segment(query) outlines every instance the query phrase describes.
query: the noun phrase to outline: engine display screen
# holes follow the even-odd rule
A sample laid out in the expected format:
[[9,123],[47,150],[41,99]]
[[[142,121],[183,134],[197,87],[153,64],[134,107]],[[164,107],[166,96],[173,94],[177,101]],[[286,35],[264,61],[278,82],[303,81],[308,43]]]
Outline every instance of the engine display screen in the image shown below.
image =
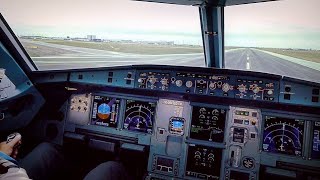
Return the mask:
[[320,121],[314,123],[313,137],[313,141],[312,152],[311,157],[314,159],[320,159]]
[[223,109],[211,108],[194,106],[193,108],[192,115],[192,119],[190,131],[190,137],[196,139],[209,141],[218,142],[223,142],[224,140],[224,134],[226,115],[226,110]]
[[230,173],[230,180],[241,180],[250,179],[250,174],[248,173],[240,172],[231,170]]
[[175,160],[166,158],[160,157],[158,157],[157,160],[156,165],[157,163],[156,168],[156,170],[166,172],[172,173],[174,168],[173,165],[174,167],[174,161]]
[[127,130],[132,131],[147,133],[151,134],[152,132],[154,119],[156,104],[155,102],[148,102],[133,100],[126,100],[126,104],[125,117],[123,128]]
[[188,150],[187,162],[186,171],[186,176],[189,176],[201,179],[219,179],[220,175],[221,162],[222,158],[222,149],[215,148],[197,145],[189,145]]
[[304,133],[304,125],[305,121],[296,119],[291,119],[287,118],[277,117],[266,116],[265,119],[264,131],[263,140],[263,151],[282,154],[300,156],[302,155],[302,148]]
[[117,125],[117,116],[119,112],[120,100],[121,99],[111,97],[101,96],[94,96],[93,103],[92,113],[91,120],[91,124],[93,125],[97,125],[109,127],[116,127]]

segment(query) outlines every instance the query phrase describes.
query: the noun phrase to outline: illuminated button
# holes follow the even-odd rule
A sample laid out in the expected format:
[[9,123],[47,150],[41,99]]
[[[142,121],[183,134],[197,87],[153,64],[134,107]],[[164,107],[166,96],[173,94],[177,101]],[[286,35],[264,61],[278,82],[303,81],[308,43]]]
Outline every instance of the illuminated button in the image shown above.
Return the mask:
[[144,83],[144,79],[143,78],[139,78],[138,81],[138,83]]
[[245,120],[244,123],[245,125],[249,125],[249,120]]
[[252,125],[256,125],[256,121],[254,119],[251,123]]
[[267,93],[269,95],[273,95],[273,90],[268,90]]

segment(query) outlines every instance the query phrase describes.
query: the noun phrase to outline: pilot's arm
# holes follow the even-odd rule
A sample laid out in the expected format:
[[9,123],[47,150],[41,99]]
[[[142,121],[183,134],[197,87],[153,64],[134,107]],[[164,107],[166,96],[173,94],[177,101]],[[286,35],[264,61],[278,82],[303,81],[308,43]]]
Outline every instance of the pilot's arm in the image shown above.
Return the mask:
[[21,143],[21,135],[17,133],[14,138],[11,139],[0,143],[0,179],[7,180],[29,180],[29,178],[25,170],[24,169],[19,167],[17,162],[15,159],[18,153],[18,148],[17,148]]

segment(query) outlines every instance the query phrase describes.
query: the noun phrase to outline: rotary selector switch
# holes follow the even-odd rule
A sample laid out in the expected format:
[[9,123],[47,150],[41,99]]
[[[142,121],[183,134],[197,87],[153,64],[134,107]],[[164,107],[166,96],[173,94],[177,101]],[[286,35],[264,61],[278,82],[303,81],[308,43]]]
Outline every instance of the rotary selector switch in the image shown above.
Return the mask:
[[187,80],[186,85],[187,88],[191,88],[193,84],[192,81],[188,81]]
[[149,77],[149,81],[151,84],[155,84],[157,79],[153,77],[151,77],[150,79]]
[[244,93],[245,93],[247,89],[246,90],[246,85],[240,84],[242,85],[238,85],[238,88],[239,92]]
[[167,86],[168,86],[168,79],[166,78],[162,78],[160,82],[161,82],[162,85]]
[[260,92],[260,87],[258,85],[254,84],[253,83],[252,88],[253,93],[254,93],[256,94]]
[[211,90],[215,90],[216,88],[216,83],[215,82],[211,82],[209,85],[209,87]]
[[175,82],[176,86],[181,87],[183,83],[182,80],[176,80]]
[[222,90],[225,92],[228,92],[230,89],[230,85],[228,83],[224,83],[222,86]]

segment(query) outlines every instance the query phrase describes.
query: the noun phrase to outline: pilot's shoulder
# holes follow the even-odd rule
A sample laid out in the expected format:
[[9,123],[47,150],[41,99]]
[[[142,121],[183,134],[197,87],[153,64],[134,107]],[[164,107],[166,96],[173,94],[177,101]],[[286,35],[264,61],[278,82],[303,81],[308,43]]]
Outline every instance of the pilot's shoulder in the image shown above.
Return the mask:
[[23,168],[21,168],[17,165],[5,159],[1,158],[0,159],[0,179],[3,180],[29,180],[29,178],[26,172]]

